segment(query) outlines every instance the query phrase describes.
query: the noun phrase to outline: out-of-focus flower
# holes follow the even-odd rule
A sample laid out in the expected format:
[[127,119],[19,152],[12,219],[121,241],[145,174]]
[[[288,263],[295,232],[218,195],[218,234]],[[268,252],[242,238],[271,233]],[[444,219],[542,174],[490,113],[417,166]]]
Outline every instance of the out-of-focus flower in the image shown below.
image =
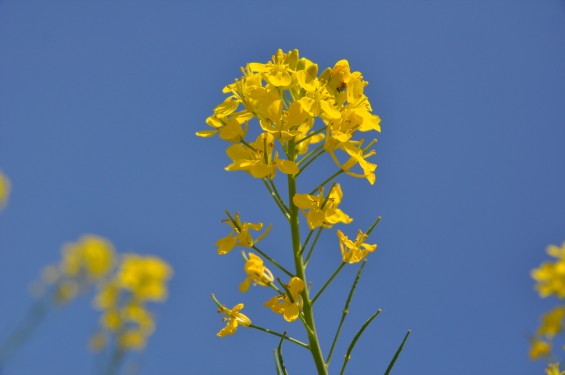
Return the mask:
[[215,244],[218,248],[218,254],[224,255],[228,253],[236,246],[240,246],[250,248],[266,236],[270,230],[271,226],[268,227],[260,236],[255,239],[250,235],[250,230],[258,231],[263,228],[263,223],[259,223],[241,222],[239,215],[236,211],[233,220],[230,218],[222,221],[229,225],[233,230],[225,237],[218,240]]
[[541,319],[542,323],[537,332],[540,336],[542,335],[550,339],[563,330],[563,320],[565,316],[565,307],[560,306],[553,309],[544,315],[543,315]]
[[84,235],[77,242],[66,244],[63,248],[63,258],[58,270],[66,276],[75,277],[79,277],[83,276],[90,281],[100,280],[110,272],[115,262],[115,253],[113,245],[107,240],[99,236],[93,235]]
[[535,360],[544,357],[548,357],[551,352],[551,344],[548,342],[538,337],[537,337],[532,340],[530,347],[529,355],[530,359]]
[[546,297],[554,293],[559,298],[565,298],[565,241],[561,247],[553,245],[548,246],[547,253],[552,257],[556,258],[556,262],[545,262],[541,264],[539,268],[532,270],[531,274],[532,278],[538,283],[534,286],[538,291],[541,297]]
[[349,224],[353,219],[351,218],[341,210],[338,207],[342,199],[343,195],[340,185],[336,184],[329,193],[328,197],[324,197],[324,193],[323,188],[320,189],[320,193],[315,196],[307,194],[296,194],[293,198],[294,204],[299,208],[301,208],[303,213],[307,220],[310,229],[314,229],[321,226],[327,228],[331,228],[334,224],[342,222],[341,223]]
[[551,363],[553,364],[549,364],[547,368],[545,369],[546,375],[565,375],[565,371],[560,371],[559,367],[559,363]]
[[10,183],[7,177],[0,171],[0,209],[4,205],[7,200],[10,193]]
[[126,254],[123,259],[118,273],[117,280],[118,284],[123,288],[132,292],[136,300],[146,300],[161,301],[165,299],[167,295],[166,281],[171,277],[172,273],[171,267],[165,262],[158,257],[150,256],[141,256],[134,254]]
[[264,306],[271,308],[273,312],[284,315],[282,316],[286,321],[291,322],[297,319],[302,309],[303,301],[301,294],[305,286],[303,280],[297,277],[293,277],[287,286],[288,294],[275,296],[268,301],[264,303]]
[[352,241],[345,235],[339,230],[337,230],[337,235],[340,241],[340,247],[342,255],[342,261],[351,264],[357,263],[362,260],[367,256],[369,252],[373,252],[377,248],[377,244],[370,244],[364,243],[368,236],[360,230],[358,231],[357,236],[355,242]]

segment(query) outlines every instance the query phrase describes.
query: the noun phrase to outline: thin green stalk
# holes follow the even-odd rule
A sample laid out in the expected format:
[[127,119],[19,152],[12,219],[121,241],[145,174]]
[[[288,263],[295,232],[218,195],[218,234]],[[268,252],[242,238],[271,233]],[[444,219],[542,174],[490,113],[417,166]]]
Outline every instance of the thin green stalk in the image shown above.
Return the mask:
[[306,247],[314,231],[315,230],[310,230],[308,234],[306,239],[301,247],[300,254],[301,255],[303,254]]
[[320,156],[324,153],[325,153],[325,150],[321,150],[321,151],[317,153],[301,167],[299,171],[296,175],[295,177],[297,177],[312,163]]
[[288,374],[284,365],[284,362],[282,352],[282,345],[286,335],[286,332],[283,332],[283,337],[281,337],[277,350],[277,360],[278,364],[277,369],[278,372],[280,368],[280,372],[284,375],[288,375]]
[[332,275],[314,297],[312,300],[312,304],[316,303],[315,302],[318,298],[324,291],[329,285],[337,275],[342,270],[346,263],[342,262],[334,272]]
[[369,229],[365,232],[367,236],[369,236],[376,226],[380,221],[383,218],[380,216],[378,216],[376,220],[373,223]]
[[[291,215],[290,222],[292,240],[293,252],[295,263],[296,274],[307,286],[307,281],[302,257],[300,254],[301,247],[299,223],[299,211],[297,207],[293,202],[293,198],[296,193],[296,176],[287,175],[288,182],[289,206]],[[319,375],[327,375],[327,370],[316,331],[312,306],[309,296],[308,288],[305,288],[301,293],[303,300],[303,314],[306,325],[310,329],[307,329],[310,350]],[[292,162],[296,160],[294,140],[289,143],[289,155]]]
[[324,228],[319,226],[318,231],[312,244],[306,256],[304,263],[305,268],[306,268],[309,262],[310,258],[312,254],[316,244]]
[[258,246],[253,245],[252,248],[256,251],[262,256],[286,274],[291,277],[295,276],[285,268],[282,266],[280,264],[270,257],[264,252],[257,247]]
[[275,363],[277,374],[278,375],[286,375],[288,374],[284,374],[283,368],[282,368],[277,355],[277,350],[275,349],[274,348],[273,352]]
[[389,375],[389,374],[393,367],[398,357],[403,349],[404,345],[408,338],[411,333],[411,330],[408,330],[401,344],[397,350],[387,369],[385,373],[385,375]]
[[336,177],[340,175],[342,173],[344,173],[344,170],[339,170],[326,179],[308,194],[313,195],[319,188],[324,186]]
[[52,295],[51,293],[47,294],[41,299],[34,303],[34,304],[29,311],[25,319],[8,337],[0,346],[0,369],[5,365],[12,356],[16,353],[32,334],[44,318],[48,308],[48,302]]
[[342,328],[344,322],[349,312],[349,306],[351,302],[354,292],[357,286],[363,270],[365,266],[367,261],[366,262],[366,258],[362,263],[358,271],[355,279],[350,290],[348,297],[346,301],[344,309],[342,313],[342,316],[332,343],[328,356],[325,363],[329,366],[330,361]]
[[266,181],[272,181],[268,179],[264,178],[262,180],[265,185],[271,196],[287,220],[290,218],[288,209],[280,197],[280,196],[277,191],[273,190],[269,183]]
[[325,126],[309,134],[303,138],[297,141],[296,141],[295,145],[297,145],[306,140],[317,134],[318,134],[326,130],[328,128]]
[[294,343],[307,349],[310,349],[309,345],[305,343],[288,336],[269,329],[252,324],[251,325],[250,323],[249,328],[253,328],[266,333],[276,336],[280,338]]
[[322,148],[323,150],[323,144],[318,146],[301,158],[297,163],[299,166],[315,154],[319,152]]
[[344,375],[343,374],[348,363],[351,357],[351,353],[357,342],[360,337],[364,331],[375,318],[379,315],[382,310],[378,309],[362,326],[353,339],[347,350],[344,360],[344,362],[341,370],[340,375]]
[[118,374],[121,365],[125,356],[125,351],[120,349],[116,349],[113,353],[111,358],[104,372],[103,371],[103,375],[113,375]]

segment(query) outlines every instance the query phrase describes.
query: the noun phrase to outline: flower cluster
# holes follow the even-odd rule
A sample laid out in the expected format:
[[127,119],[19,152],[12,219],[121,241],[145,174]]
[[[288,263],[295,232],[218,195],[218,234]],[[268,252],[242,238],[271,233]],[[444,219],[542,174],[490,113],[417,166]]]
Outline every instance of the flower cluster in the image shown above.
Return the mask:
[[166,282],[171,276],[172,272],[170,266],[162,260],[153,256],[141,256],[134,254],[125,254],[121,260],[119,269],[113,277],[100,285],[95,301],[95,306],[103,312],[100,322],[102,330],[95,334],[91,342],[95,349],[101,349],[107,341],[108,336],[114,335],[120,350],[137,349],[142,349],[145,345],[147,337],[154,331],[154,320],[152,316],[147,310],[145,304],[149,301],[163,301],[167,296]]
[[96,287],[98,292],[94,300],[95,307],[103,311],[100,321],[101,330],[90,339],[90,346],[97,351],[102,349],[113,336],[119,350],[142,349],[147,339],[154,329],[154,319],[145,306],[148,301],[164,301],[167,296],[166,282],[172,275],[171,267],[165,262],[157,257],[132,254],[118,255],[111,242],[102,237],[94,235],[84,235],[76,242],[68,243],[63,246],[61,261],[56,265],[50,265],[44,268],[41,283],[35,288],[56,304],[67,303],[80,293],[88,291],[92,287]]
[[[300,155],[308,152],[310,145],[324,141],[323,145],[314,151],[328,152],[341,170],[354,177],[366,178],[372,185],[375,181],[376,164],[368,162],[367,158],[375,154],[374,150],[369,150],[373,142],[363,148],[364,139],[355,139],[357,134],[380,130],[380,118],[372,112],[371,105],[363,90],[367,84],[360,72],[351,72],[348,60],[340,60],[332,68],[328,68],[318,75],[318,65],[299,55],[298,49],[284,53],[280,48],[269,63],[249,63],[242,70],[244,75],[222,90],[229,96],[214,109],[213,115],[207,118],[206,123],[213,129],[196,132],[199,137],[210,137],[215,135],[233,144],[226,150],[233,163],[225,169],[229,171],[239,170],[246,171],[254,177],[274,179],[277,169],[283,173],[294,175],[299,173],[299,163],[293,160],[279,158],[279,152],[275,151],[275,141],[279,142],[284,153],[288,154],[290,146]],[[249,121],[254,118],[258,120],[260,134],[248,142]],[[315,118],[320,118],[324,125],[314,130]],[[339,150],[347,158],[342,163],[336,154]],[[361,172],[352,172],[354,165],[359,165]]]

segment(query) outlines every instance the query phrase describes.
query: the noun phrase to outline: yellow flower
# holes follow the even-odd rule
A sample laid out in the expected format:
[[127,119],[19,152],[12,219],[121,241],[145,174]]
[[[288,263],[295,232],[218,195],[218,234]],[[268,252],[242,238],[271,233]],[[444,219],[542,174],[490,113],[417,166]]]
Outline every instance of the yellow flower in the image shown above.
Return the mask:
[[167,292],[166,281],[171,277],[172,273],[171,267],[164,261],[157,257],[151,256],[141,256],[134,254],[125,254],[117,277],[117,281],[121,287],[132,292],[135,298],[139,300],[146,300],[163,301],[167,296]]
[[537,281],[535,287],[538,291],[541,297],[546,297],[554,293],[559,298],[565,298],[565,241],[561,247],[553,245],[548,246],[547,253],[557,259],[554,263],[548,262],[544,262],[539,268],[532,270],[531,275],[533,279]]
[[[377,168],[377,164],[371,163],[365,159],[376,154],[375,150],[371,150],[365,154],[362,148],[362,141],[358,142],[349,141],[340,145],[340,149],[344,151],[349,155],[349,159],[345,163],[341,164],[335,154],[335,150],[331,150],[329,151],[332,158],[338,167],[344,171],[348,175],[359,178],[365,178],[369,181],[371,185],[375,183],[376,177],[374,172]],[[358,163],[364,174],[354,173],[349,170]]]
[[551,352],[551,344],[548,342],[536,337],[532,340],[530,348],[529,356],[531,360],[536,360],[542,357],[548,357]]
[[277,87],[286,87],[292,85],[292,78],[291,73],[294,71],[290,68],[297,64],[298,60],[298,50],[289,51],[286,55],[280,48],[272,58],[272,61],[265,64],[259,63],[252,63],[248,64],[249,70],[254,73],[261,73],[264,79],[274,86]]
[[4,205],[7,200],[8,197],[10,192],[10,183],[7,177],[0,171],[0,208]]
[[93,235],[86,235],[81,237],[79,241],[75,243],[66,244],[63,248],[63,260],[59,267],[62,274],[72,277],[79,277],[83,275],[90,281],[95,281],[100,279],[110,272],[114,264],[114,249],[112,244],[107,240],[101,237]]
[[129,329],[118,335],[118,347],[122,350],[140,350],[144,348],[146,344],[147,335],[139,329],[135,328],[133,329]]
[[253,245],[257,243],[267,235],[271,227],[270,225],[260,236],[255,239],[250,235],[250,230],[258,231],[263,228],[263,223],[257,223],[255,224],[247,222],[241,222],[239,215],[236,211],[235,215],[235,219],[227,219],[223,221],[229,225],[232,229],[232,230],[226,237],[222,238],[215,243],[218,248],[218,254],[223,255],[228,253],[236,246],[240,246],[248,248],[252,247]]
[[238,304],[231,309],[229,309],[223,305],[217,300],[212,293],[212,297],[218,306],[218,312],[226,315],[223,319],[223,321],[227,322],[226,326],[217,333],[217,336],[222,337],[229,335],[233,335],[236,331],[238,326],[241,325],[248,328],[251,324],[251,320],[247,316],[239,311],[243,309],[244,305],[243,303]]
[[261,134],[257,137],[256,141],[248,144],[232,144],[226,151],[227,155],[234,161],[224,169],[230,171],[242,170],[247,172],[256,178],[267,178],[272,179],[275,177],[277,169],[286,174],[297,174],[299,170],[297,164],[291,161],[283,159],[279,159],[277,151],[273,157],[274,146],[274,137],[269,131]]
[[559,368],[559,363],[552,363],[554,364],[549,364],[545,371],[546,373],[546,375],[565,375],[565,371],[561,372]]
[[239,112],[235,112],[239,105],[240,101],[234,96],[230,96],[222,103],[215,108],[214,115],[207,118],[205,123],[214,129],[210,130],[206,130],[197,132],[196,135],[202,137],[207,138],[218,134],[221,139],[232,142],[239,142],[244,138],[248,130],[247,123],[253,116],[252,113],[245,110]]
[[271,308],[273,312],[284,315],[282,316],[286,321],[291,322],[297,319],[302,309],[303,301],[301,294],[305,286],[304,281],[297,277],[293,277],[287,286],[290,297],[286,294],[273,297],[268,301],[264,303],[264,306]]
[[542,323],[537,332],[539,336],[543,335],[549,338],[551,338],[557,334],[562,331],[563,325],[563,319],[565,316],[565,307],[561,306],[553,309],[546,314],[541,317]]
[[347,224],[354,220],[338,208],[343,196],[340,185],[336,184],[331,190],[328,197],[324,197],[324,193],[323,188],[320,188],[320,193],[316,196],[305,194],[296,194],[293,198],[294,204],[299,208],[301,208],[303,213],[307,220],[309,226],[312,230],[318,227],[330,228],[335,224],[340,222]]
[[362,260],[367,256],[369,252],[373,252],[377,247],[377,245],[366,244],[365,241],[368,236],[359,229],[355,242],[352,241],[345,235],[339,230],[337,230],[337,235],[340,241],[340,247],[342,255],[342,261],[351,264],[357,263]]
[[[253,253],[249,253],[249,258],[246,258],[246,262],[244,267],[247,277],[240,285],[240,292],[246,292],[249,288],[249,287],[252,282],[256,285],[267,286],[271,284],[274,280],[273,274],[269,269],[265,267],[262,259]],[[245,258],[245,252],[244,255]]]

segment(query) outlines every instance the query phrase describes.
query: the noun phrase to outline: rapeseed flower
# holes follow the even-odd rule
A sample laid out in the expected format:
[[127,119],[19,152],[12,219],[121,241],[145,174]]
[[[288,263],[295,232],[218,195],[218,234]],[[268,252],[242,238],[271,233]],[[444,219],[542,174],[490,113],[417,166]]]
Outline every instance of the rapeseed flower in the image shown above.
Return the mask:
[[[271,284],[274,280],[273,274],[269,269],[265,267],[262,259],[253,253],[249,253],[249,258],[246,257],[246,262],[244,268],[247,278],[241,283],[240,288],[240,292],[246,292],[249,288],[252,282],[256,285],[267,286]],[[245,252],[244,255],[245,258]]]
[[546,373],[546,375],[565,375],[565,371],[560,371],[559,367],[559,363],[551,363],[553,364],[549,364],[545,371]]
[[358,231],[357,236],[355,242],[351,241],[341,230],[337,230],[337,235],[340,241],[340,246],[342,257],[342,261],[351,264],[357,263],[364,259],[367,256],[369,252],[373,252],[377,248],[377,244],[370,244],[364,243],[368,236],[360,230]]
[[565,317],[565,306],[560,306],[553,309],[544,315],[543,315],[541,319],[542,323],[537,332],[538,335],[542,335],[550,339],[563,330],[563,320]]
[[243,303],[238,304],[231,309],[229,309],[218,301],[212,293],[212,297],[218,306],[218,312],[225,315],[223,321],[227,322],[226,326],[220,330],[217,334],[217,336],[222,337],[229,335],[233,335],[236,331],[239,325],[241,325],[248,328],[251,324],[251,320],[247,316],[240,312],[244,307]]
[[273,312],[284,315],[282,316],[286,321],[291,322],[297,319],[302,309],[303,301],[301,294],[305,286],[303,280],[297,277],[292,277],[289,283],[286,287],[288,294],[279,295],[272,298],[268,301],[264,303],[264,306],[271,308]]
[[141,256],[134,254],[127,254],[123,257],[116,281],[123,289],[129,290],[133,294],[134,298],[141,301],[145,300],[162,301],[167,297],[166,281],[171,277],[172,273],[171,267],[165,262],[158,257],[150,256]]
[[240,246],[250,248],[253,246],[266,236],[270,230],[271,226],[268,227],[260,236],[255,239],[250,235],[250,230],[258,231],[263,228],[263,223],[258,223],[242,222],[238,213],[236,212],[233,219],[228,213],[229,218],[222,221],[229,225],[232,229],[228,235],[218,240],[215,244],[218,248],[217,252],[221,255],[227,254],[236,246]]
[[532,270],[531,274],[532,278],[538,283],[534,286],[538,291],[541,297],[546,297],[554,293],[559,298],[565,298],[565,241],[561,247],[553,245],[548,246],[547,253],[551,256],[557,258],[555,262],[545,262],[541,264],[539,268]]
[[307,220],[309,226],[312,230],[318,227],[330,228],[335,224],[340,222],[347,224],[354,220],[337,207],[343,198],[343,194],[339,184],[336,184],[330,191],[328,196],[324,198],[324,189],[320,187],[320,193],[315,196],[307,194],[297,194],[293,197],[293,201],[296,206],[301,209]]
[[548,357],[551,352],[551,343],[540,338],[537,337],[532,340],[530,348],[529,355],[530,359],[535,360],[544,357]]

